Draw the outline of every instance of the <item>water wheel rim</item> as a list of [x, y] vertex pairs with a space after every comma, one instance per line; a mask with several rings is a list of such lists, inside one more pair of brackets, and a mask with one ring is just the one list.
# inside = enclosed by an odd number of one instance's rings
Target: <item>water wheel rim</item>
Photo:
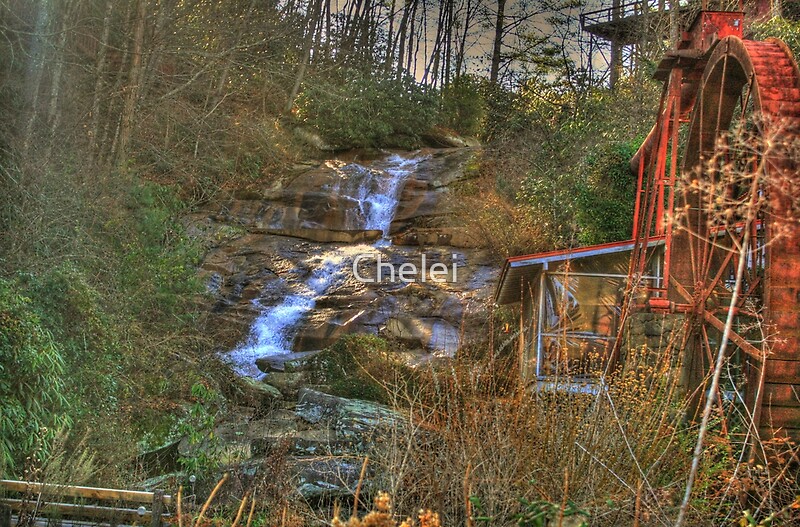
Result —
[[[711, 331], [720, 332], [722, 324], [719, 316], [725, 306], [716, 305], [716, 295], [726, 289], [724, 270], [737, 258], [731, 248], [749, 239], [752, 243], [748, 256], [745, 292], [735, 306], [766, 327], [778, 326], [788, 332], [788, 342], [780, 350], [780, 359], [797, 360], [800, 341], [800, 298], [785, 289], [792, 278], [800, 277], [791, 267], [791, 260], [800, 242], [800, 235], [791, 211], [799, 196], [786, 182], [795, 179], [797, 166], [784, 144], [796, 140], [800, 113], [800, 79], [796, 62], [781, 41], [751, 42], [728, 36], [717, 44], [707, 60], [692, 113], [684, 157], [684, 175], [694, 175], [679, 198], [677, 216], [683, 215], [671, 240], [671, 249], [689, 257], [671, 268], [671, 296], [683, 302], [687, 315], [684, 340], [690, 360], [699, 360], [706, 371]], [[750, 189], [745, 191], [744, 203], [756, 203], [759, 209], [753, 217], [743, 222], [742, 214], [735, 214], [727, 223], [714, 217], [712, 198], [720, 197], [706, 189], [716, 185], [715, 192], [731, 191], [722, 178], [715, 180], [714, 161], [731, 156], [720, 139], [731, 131], [738, 107], [742, 121], [752, 118], [750, 132], [763, 143], [750, 161], [754, 166]], [[737, 347], [746, 353], [746, 408], [757, 430], [767, 431], [761, 415], [764, 387], [776, 379], [762, 374], [765, 352], [775, 352], [775, 343], [751, 342], [740, 331], [731, 336]], [[799, 363], [786, 366], [800, 372]]]

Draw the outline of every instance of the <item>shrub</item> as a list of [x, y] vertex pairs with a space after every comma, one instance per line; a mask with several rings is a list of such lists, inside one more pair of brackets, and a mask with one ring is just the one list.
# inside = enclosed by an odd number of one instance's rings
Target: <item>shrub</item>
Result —
[[381, 77], [351, 69], [345, 70], [339, 80], [314, 79], [306, 83], [296, 102], [296, 112], [299, 119], [317, 129], [327, 141], [338, 147], [415, 146], [420, 136], [434, 124], [436, 116], [436, 101], [434, 96], [428, 93], [410, 77], [401, 78]]
[[[677, 379], [669, 357], [659, 357], [655, 364], [651, 354], [637, 352], [628, 358], [624, 369], [607, 379], [609, 383], [595, 393], [575, 391], [567, 378], [555, 381], [562, 389], [532, 390], [510, 377], [517, 355], [487, 357], [484, 361], [458, 360], [448, 367], [424, 371], [416, 388], [397, 391], [398, 405], [409, 414], [408, 424], [399, 427], [371, 456], [385, 480], [377, 484], [389, 490], [395, 500], [400, 516], [420, 506], [434, 508], [441, 514], [443, 525], [468, 525], [468, 515], [490, 518], [492, 524], [550, 525], [546, 521], [571, 515], [577, 521], [591, 514], [591, 525], [627, 525], [637, 514], [641, 525], [658, 524], [671, 504], [668, 490], [682, 479], [690, 458], [678, 436], [674, 398]], [[637, 499], [637, 481], [645, 489]]]
[[408, 376], [410, 372], [384, 339], [369, 334], [354, 334], [343, 336], [333, 345], [311, 359], [309, 378], [310, 382], [329, 385], [330, 393], [343, 397], [370, 400], [384, 403], [389, 400], [388, 385], [394, 383], [400, 374]]
[[64, 360], [50, 333], [44, 328], [38, 315], [33, 311], [30, 300], [18, 293], [13, 282], [0, 279], [0, 462], [12, 471], [19, 467], [23, 458], [34, 451], [36, 447], [46, 447], [59, 429], [71, 425], [71, 420], [67, 415], [68, 402], [64, 392]]
[[456, 78], [453, 83], [444, 88], [441, 95], [442, 99], [440, 115], [441, 124], [463, 135], [476, 136], [481, 132], [486, 111], [484, 98], [482, 92], [480, 79], [470, 75], [464, 75]]
[[632, 214], [634, 202], [635, 181], [629, 170], [629, 161], [636, 151], [639, 142], [620, 142], [602, 145], [587, 157], [582, 171], [585, 175], [578, 182], [576, 190], [577, 199], [576, 220], [579, 231], [578, 238], [581, 243], [587, 245], [629, 239], [632, 232]]

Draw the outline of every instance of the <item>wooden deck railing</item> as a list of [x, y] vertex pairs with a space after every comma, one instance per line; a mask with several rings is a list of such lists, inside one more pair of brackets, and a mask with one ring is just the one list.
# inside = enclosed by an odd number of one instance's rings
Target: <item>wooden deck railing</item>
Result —
[[[166, 509], [172, 502], [172, 497], [160, 491], [149, 492], [74, 486], [56, 485], [22, 481], [0, 480], [0, 527], [10, 527], [18, 522], [21, 516], [32, 517], [36, 520], [45, 519], [50, 520], [43, 525], [52, 525], [54, 520], [69, 520], [70, 524], [83, 523], [102, 524], [117, 526], [126, 524], [149, 525], [153, 527], [163, 527]], [[67, 525], [66, 521], [61, 525]]]

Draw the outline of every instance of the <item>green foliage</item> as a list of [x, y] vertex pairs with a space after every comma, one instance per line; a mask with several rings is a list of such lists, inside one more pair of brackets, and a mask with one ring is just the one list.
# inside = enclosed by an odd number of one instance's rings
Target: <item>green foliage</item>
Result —
[[147, 182], [134, 186], [128, 198], [128, 205], [133, 215], [134, 222], [119, 227], [136, 230], [118, 239], [118, 249], [123, 259], [119, 274], [120, 286], [125, 290], [135, 294], [130, 300], [138, 303], [138, 311], [146, 316], [152, 313], [153, 317], [147, 317], [152, 323], [158, 323], [166, 312], [184, 317], [188, 314], [183, 311], [187, 296], [197, 293], [202, 289], [196, 278], [195, 267], [200, 257], [200, 247], [185, 235], [184, 227], [176, 220], [184, 206], [172, 188]]
[[435, 97], [427, 92], [410, 77], [401, 78], [383, 77], [351, 69], [343, 71], [339, 79], [328, 79], [316, 78], [306, 83], [296, 102], [297, 116], [303, 122], [316, 128], [325, 139], [337, 147], [415, 146], [420, 136], [434, 124], [437, 114]]
[[384, 339], [369, 334], [355, 334], [344, 336], [331, 346], [311, 359], [309, 377], [312, 383], [325, 384], [330, 387], [330, 393], [343, 397], [375, 401], [383, 403], [388, 402], [387, 384], [395, 382], [400, 374], [406, 375], [411, 374], [396, 356]]
[[479, 78], [469, 75], [464, 75], [458, 77], [449, 85], [442, 90], [441, 97], [441, 107], [439, 119], [442, 125], [455, 131], [462, 135], [476, 136], [481, 132], [486, 111], [482, 88], [483, 82]]
[[68, 413], [69, 405], [64, 392], [64, 360], [51, 334], [44, 328], [40, 318], [33, 309], [30, 300], [19, 293], [17, 285], [7, 280], [0, 279], [0, 463], [12, 471], [20, 466], [25, 456], [33, 452], [37, 446], [46, 447], [55, 436], [58, 430], [72, 424]]
[[212, 473], [219, 467], [219, 456], [220, 444], [214, 430], [222, 399], [219, 393], [200, 381], [191, 386], [191, 395], [195, 399], [189, 410], [188, 416], [181, 422], [178, 428], [179, 434], [187, 438], [189, 449], [188, 454], [180, 457], [179, 462], [189, 474], [204, 476]]
[[495, 519], [491, 516], [487, 516], [483, 504], [478, 496], [469, 496], [469, 502], [474, 510], [477, 514], [473, 514], [473, 521], [481, 522], [488, 525]]
[[632, 231], [632, 216], [636, 183], [629, 169], [629, 161], [638, 148], [638, 142], [613, 143], [600, 145], [597, 150], [588, 156], [583, 166], [584, 179], [576, 184], [577, 199], [575, 215], [579, 230], [578, 239], [580, 243], [587, 245], [630, 239]]
[[506, 89], [501, 86], [486, 82], [482, 86], [482, 95], [484, 102], [485, 114], [480, 137], [487, 142], [520, 133], [526, 128], [525, 112], [523, 110], [524, 101], [520, 93]]
[[800, 56], [800, 21], [794, 21], [779, 17], [775, 17], [763, 22], [754, 24], [750, 27], [754, 34], [753, 37], [757, 40], [764, 40], [770, 37], [777, 38], [784, 41], [792, 51], [796, 58]]
[[[529, 154], [526, 159], [503, 159], [497, 182], [508, 179], [509, 194], [519, 203], [527, 206], [546, 232], [550, 247], [597, 243], [630, 237], [635, 181], [628, 168], [628, 162], [652, 121], [652, 108], [658, 99], [650, 82], [634, 79], [625, 79], [614, 92], [607, 90], [592, 90], [577, 97], [567, 93], [553, 94], [553, 98], [535, 97], [526, 107], [530, 127], [502, 140], [508, 149], [521, 148]], [[521, 171], [525, 174], [521, 179], [518, 175]]]
[[[79, 185], [67, 171], [56, 186], [47, 174], [30, 182], [40, 199], [24, 204], [19, 196], [5, 195], [8, 229], [0, 233], [0, 251], [9, 258], [0, 262], [2, 275], [6, 275], [6, 293], [27, 298], [23, 304], [16, 303], [19, 313], [31, 313], [34, 318], [25, 318], [31, 337], [30, 344], [42, 354], [37, 363], [45, 387], [40, 394], [51, 399], [58, 393], [63, 404], [41, 403], [42, 408], [74, 423], [72, 437], [85, 438], [86, 448], [95, 452], [106, 483], [124, 475], [124, 460], [134, 455], [140, 438], [151, 431], [167, 427], [179, 407], [174, 401], [189, 395], [187, 376], [196, 366], [180, 358], [193, 352], [198, 342], [194, 299], [201, 289], [194, 272], [200, 248], [186, 235], [177, 217], [184, 206], [169, 187], [120, 177], [107, 187], [104, 180], [92, 187]], [[32, 455], [34, 445], [49, 443], [37, 430], [44, 426], [54, 431], [59, 423], [48, 423], [48, 412], [18, 430], [13, 440], [17, 458]], [[38, 225], [31, 243], [25, 233], [33, 222]], [[34, 361], [31, 356], [17, 351], [16, 360]], [[57, 361], [50, 367], [45, 357]], [[3, 409], [3, 419], [12, 417]]]
[[[524, 509], [517, 517], [518, 524], [522, 527], [547, 527], [560, 518], [573, 518], [578, 520], [582, 517], [589, 518], [589, 514], [578, 507], [575, 503], [570, 500], [566, 501], [565, 506], [545, 500], [532, 500], [520, 499]], [[570, 522], [570, 525], [575, 525], [579, 527], [588, 527], [588, 522], [581, 520], [580, 523]]]
[[121, 356], [121, 346], [114, 318], [103, 303], [101, 294], [91, 282], [86, 272], [73, 262], [66, 262], [51, 269], [20, 275], [20, 282], [34, 302], [43, 324], [52, 334], [61, 347], [66, 369], [70, 374], [66, 381], [71, 397], [75, 402], [71, 412], [78, 421], [87, 414], [107, 414], [116, 410], [118, 399], [118, 381], [123, 372]]

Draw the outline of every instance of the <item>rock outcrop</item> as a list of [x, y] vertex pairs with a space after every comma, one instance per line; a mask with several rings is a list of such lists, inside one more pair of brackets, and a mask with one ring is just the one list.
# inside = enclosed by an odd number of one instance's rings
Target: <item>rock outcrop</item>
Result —
[[[239, 193], [193, 218], [191, 229], [215, 245], [208, 253], [201, 268], [216, 299], [208, 325], [221, 349], [232, 349], [253, 337], [250, 326], [258, 315], [297, 294], [313, 303], [287, 335], [290, 341], [279, 354], [323, 350], [344, 334], [361, 332], [385, 335], [405, 344], [421, 358], [431, 353], [453, 355], [462, 337], [484, 332], [478, 323], [463, 323], [490, 298], [494, 267], [492, 257], [480, 251], [459, 226], [449, 225], [446, 198], [452, 185], [464, 179], [464, 168], [474, 151], [462, 148], [426, 151], [356, 163], [332, 160], [311, 168], [304, 164], [290, 179], [261, 192]], [[458, 265], [457, 280], [405, 283], [384, 273], [377, 282], [377, 259], [396, 268], [408, 263], [422, 268], [421, 254], [425, 254], [426, 279], [433, 264]], [[387, 218], [382, 192], [395, 192], [397, 203]], [[359, 253], [368, 255], [358, 264], [359, 276], [376, 282], [364, 283], [355, 278], [351, 263]], [[261, 371], [281, 370], [280, 359], [258, 361]], [[374, 228], [380, 218], [394, 243], [374, 244], [385, 232]], [[320, 284], [319, 272], [337, 273], [328, 284]], [[319, 294], [305, 290], [319, 285]], [[332, 262], [341, 267], [331, 272]], [[386, 173], [402, 176], [387, 179]], [[261, 356], [254, 352], [253, 363]]]

